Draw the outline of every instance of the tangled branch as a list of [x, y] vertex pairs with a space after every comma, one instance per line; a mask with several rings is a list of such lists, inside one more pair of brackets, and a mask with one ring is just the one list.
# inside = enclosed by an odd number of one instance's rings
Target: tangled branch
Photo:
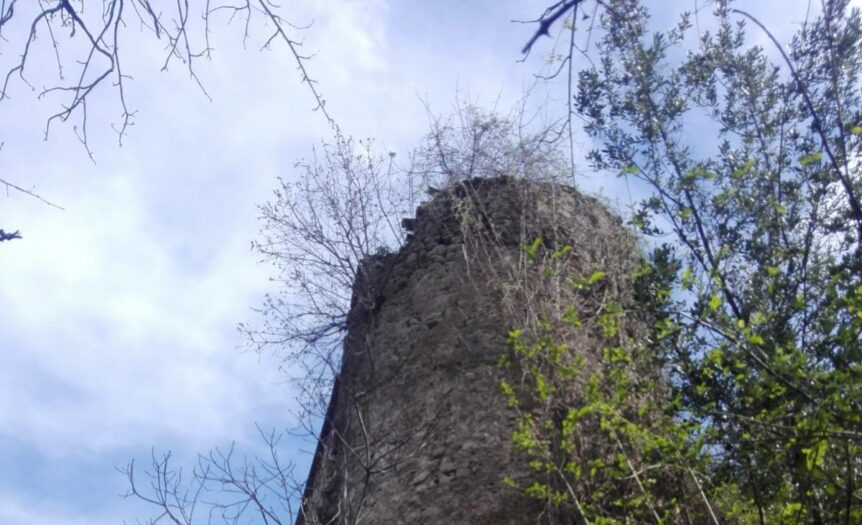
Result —
[[[65, 122], [74, 116], [79, 122], [74, 127], [77, 136], [91, 157], [87, 133], [87, 104], [94, 92], [102, 86], [114, 87], [120, 108], [119, 120], [112, 125], [121, 144], [135, 115], [126, 98], [126, 83], [131, 77], [123, 72], [120, 40], [126, 37], [128, 28], [135, 25], [166, 42], [166, 54], [160, 70], [166, 71], [174, 61], [183, 64], [194, 82], [209, 99], [206, 89], [198, 74], [197, 65], [199, 59], [211, 59], [212, 49], [209, 40], [211, 24], [218, 13], [229, 12], [228, 23], [238, 16], [245, 16], [244, 43], [248, 39], [252, 19], [257, 17], [275, 29], [262, 47], [268, 48], [273, 40], [280, 39], [285, 43], [296, 61], [302, 83], [307, 84], [319, 110], [332, 126], [335, 122], [325, 107], [326, 103], [308, 72], [305, 62], [310, 58], [299, 53], [302, 42], [289, 37], [289, 29], [305, 29], [289, 23], [279, 14], [277, 5], [268, 0], [249, 0], [213, 5], [212, 0], [206, 0], [199, 6], [201, 25], [196, 24], [195, 9], [188, 0], [178, 0], [170, 11], [162, 12], [148, 0], [87, 0], [41, 0], [23, 5], [14, 0], [0, 0], [0, 41], [17, 52], [20, 58], [6, 70], [0, 90], [0, 102], [12, 97], [12, 89], [16, 79], [37, 93], [39, 99], [52, 95], [61, 95], [60, 109], [51, 115], [45, 124], [44, 135], [46, 140], [55, 121]], [[50, 42], [56, 61], [56, 83], [39, 89], [28, 79], [28, 73], [40, 68], [34, 64], [37, 44], [41, 36]], [[19, 38], [11, 29], [25, 23], [24, 37]]]

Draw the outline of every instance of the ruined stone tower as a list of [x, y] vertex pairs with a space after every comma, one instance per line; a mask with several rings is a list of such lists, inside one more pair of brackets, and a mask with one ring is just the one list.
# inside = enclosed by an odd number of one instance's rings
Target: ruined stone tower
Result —
[[[518, 308], [517, 294], [523, 292], [507, 288], [506, 277], [522, 263], [525, 242], [540, 237], [547, 246], [567, 244], [574, 247], [571, 263], [581, 274], [596, 268], [629, 268], [634, 258], [630, 240], [622, 249], [620, 239], [626, 236], [620, 221], [595, 200], [560, 185], [504, 178], [464, 180], [439, 193], [417, 210], [415, 219], [406, 219], [404, 225], [413, 232], [400, 252], [368, 259], [355, 287], [341, 367], [308, 480], [298, 525], [338, 524], [520, 524], [541, 522], [542, 503], [526, 498], [503, 483], [504, 474], [516, 481], [528, 468], [510, 442], [515, 420], [500, 392], [501, 373], [517, 374], [516, 370], [503, 371], [496, 363], [507, 350], [506, 334], [536, 313]], [[572, 345], [587, 354], [596, 352], [586, 337]]]

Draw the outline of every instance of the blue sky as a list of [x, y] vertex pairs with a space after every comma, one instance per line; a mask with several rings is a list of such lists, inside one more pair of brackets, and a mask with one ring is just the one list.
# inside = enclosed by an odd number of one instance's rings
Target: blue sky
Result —
[[[248, 246], [258, 230], [256, 205], [267, 200], [278, 176], [295, 177], [294, 162], [331, 133], [295, 70], [293, 59], [283, 45], [258, 53], [263, 31], [254, 32], [245, 51], [239, 25], [216, 27], [214, 61], [198, 64], [200, 77], [213, 100], [209, 102], [179, 66], [160, 73], [163, 48], [148, 36], [126, 43], [127, 98], [138, 115], [121, 149], [110, 126], [118, 112], [113, 91], [96, 92], [90, 104], [89, 127], [94, 164], [77, 141], [71, 126], [56, 126], [47, 141], [41, 140], [45, 120], [56, 107], [56, 100], [38, 100], [25, 84], [15, 84], [10, 99], [0, 103], [0, 177], [34, 191], [65, 208], [63, 212], [16, 192], [0, 195], [0, 228], [21, 230], [24, 238], [0, 246], [0, 523], [28, 525], [115, 524], [147, 517], [146, 509], [118, 497], [128, 486], [115, 469], [133, 458], [146, 463], [152, 448], [174, 451], [178, 462], [189, 464], [198, 453], [236, 441], [240, 449], [253, 452], [261, 445], [254, 426], [291, 428], [292, 393], [275, 357], [244, 352], [235, 324], [256, 319], [251, 310], [270, 288], [271, 267], [259, 264]], [[428, 129], [426, 102], [435, 113], [448, 114], [457, 96], [506, 110], [517, 101], [540, 68], [551, 40], [541, 41], [531, 60], [519, 64], [519, 51], [533, 28], [508, 21], [536, 17], [541, 1], [306, 0], [284, 4], [283, 16], [298, 24], [315, 23], [297, 35], [314, 58], [307, 64], [337, 121], [348, 135], [377, 138], [382, 149], [406, 154]], [[808, 1], [791, 2], [795, 15], [788, 15], [787, 1], [759, 0], [749, 7], [782, 36], [803, 18]], [[624, 205], [630, 196], [615, 178], [582, 182]], [[308, 465], [311, 444], [294, 441], [287, 447], [298, 463]], [[534, 91], [534, 103], [560, 96], [558, 86]], [[0, 41], [0, 66], [15, 58], [9, 43]], [[696, 0], [677, 0], [679, 8], [695, 9]], [[50, 73], [50, 55], [35, 60]]]

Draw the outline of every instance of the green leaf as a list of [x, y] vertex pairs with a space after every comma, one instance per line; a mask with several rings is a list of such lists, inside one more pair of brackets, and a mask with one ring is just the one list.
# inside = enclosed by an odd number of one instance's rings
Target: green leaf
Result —
[[509, 383], [505, 381], [501, 381], [499, 385], [503, 394], [507, 401], [507, 406], [511, 408], [517, 407], [519, 403], [514, 390]]
[[751, 316], [751, 325], [756, 326], [764, 324], [767, 320], [767, 316], [763, 312], [759, 311], [755, 311]]
[[784, 505], [781, 513], [782, 517], [788, 519], [792, 518], [796, 518], [802, 510], [802, 504], [798, 502], [791, 502]]
[[747, 341], [752, 344], [759, 345], [761, 345], [765, 343], [765, 341], [762, 336], [761, 336], [757, 334], [753, 334], [747, 337]]
[[862, 126], [855, 126], [850, 129], [850, 133], [855, 134], [862, 134]]
[[572, 246], [570, 245], [565, 245], [552, 253], [550, 257], [553, 260], [563, 256], [570, 252], [572, 250]]
[[738, 178], [749, 173], [751, 169], [755, 163], [754, 159], [748, 159], [743, 166], [738, 169], [733, 171], [731, 175], [735, 178]]
[[563, 316], [562, 319], [568, 323], [575, 327], [579, 327], [582, 325], [582, 321], [576, 313], [574, 306], [569, 306]]
[[587, 284], [593, 284], [598, 281], [602, 279], [606, 274], [602, 271], [596, 271], [591, 274], [587, 280]]
[[680, 284], [683, 290], [690, 290], [694, 284], [693, 271], [691, 267], [686, 267], [683, 272], [680, 278]]
[[537, 237], [529, 246], [525, 247], [525, 250], [528, 260], [532, 261], [535, 257], [538, 249], [542, 244], [542, 237]]
[[716, 310], [720, 307], [722, 303], [722, 298], [718, 295], [713, 295], [710, 299], [708, 304], [710, 309], [712, 310]]
[[713, 364], [720, 368], [722, 366], [723, 356], [723, 352], [721, 348], [715, 348], [708, 353], [706, 357], [706, 361], [711, 364]]
[[503, 483], [512, 488], [518, 489], [520, 488], [519, 484], [512, 479], [512, 478], [507, 475], [503, 478]]
[[819, 162], [823, 156], [823, 152], [816, 152], [809, 155], [799, 158], [799, 161], [802, 166], [806, 166], [813, 163]]
[[821, 467], [824, 461], [826, 452], [828, 448], [828, 442], [824, 439], [814, 444], [811, 448], [803, 448], [802, 451], [805, 457], [806, 469], [810, 471], [817, 467]]

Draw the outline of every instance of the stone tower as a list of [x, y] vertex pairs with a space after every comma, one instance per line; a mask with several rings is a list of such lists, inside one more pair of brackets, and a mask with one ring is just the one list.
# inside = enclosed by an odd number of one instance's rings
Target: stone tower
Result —
[[[506, 334], [535, 312], [521, 311], [504, 284], [506, 277], [523, 259], [524, 243], [540, 236], [546, 245], [572, 245], [577, 254], [570, 260], [582, 274], [595, 268], [629, 268], [634, 260], [632, 245], [619, 220], [597, 201], [561, 185], [504, 178], [464, 180], [437, 194], [417, 210], [415, 219], [405, 219], [404, 226], [412, 232], [400, 252], [368, 259], [355, 285], [340, 375], [336, 382], [309, 477], [297, 524], [483, 524], [494, 525], [538, 523], [543, 510], [540, 503], [526, 498], [503, 483], [504, 474], [516, 480], [528, 470], [524, 459], [512, 448], [511, 437], [515, 420], [500, 392], [499, 382], [504, 371], [496, 364], [507, 349]], [[580, 345], [585, 353], [595, 352], [586, 338]], [[627, 238], [627, 248], [621, 248], [620, 238]]]

